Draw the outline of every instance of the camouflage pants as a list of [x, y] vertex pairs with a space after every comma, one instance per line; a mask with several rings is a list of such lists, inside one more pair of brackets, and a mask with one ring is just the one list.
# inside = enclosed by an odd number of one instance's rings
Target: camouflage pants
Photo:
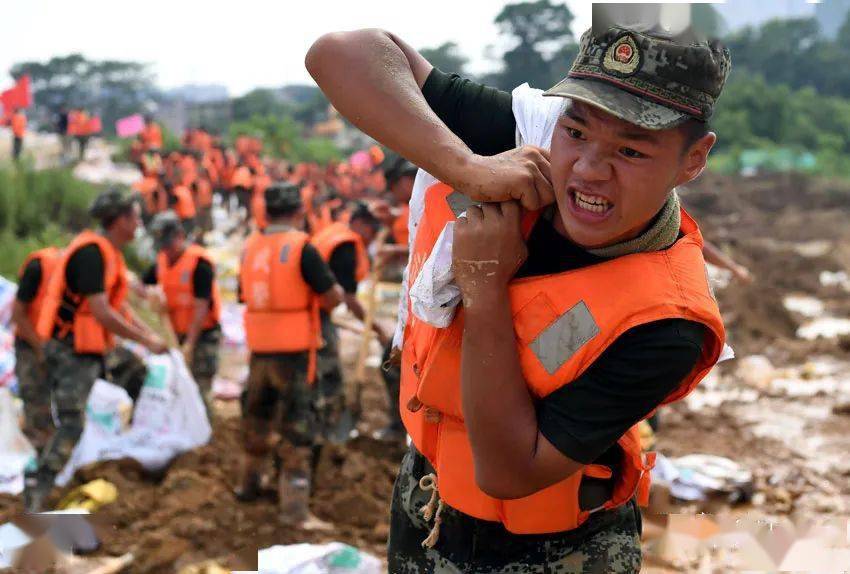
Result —
[[207, 412], [212, 413], [210, 406], [213, 380], [218, 371], [219, 365], [219, 353], [221, 338], [221, 328], [214, 328], [202, 332], [196, 343], [189, 368], [198, 386], [207, 407]]
[[15, 372], [18, 381], [20, 396], [23, 402], [24, 416], [23, 433], [40, 454], [53, 430], [53, 421], [50, 400], [51, 395], [46, 376], [45, 365], [39, 363], [35, 351], [26, 342], [16, 341], [15, 348], [16, 357]]
[[422, 548], [421, 542], [428, 536], [431, 524], [424, 521], [419, 511], [429, 500], [431, 494], [419, 488], [419, 478], [434, 471], [425, 458], [411, 447], [403, 459], [393, 492], [388, 553], [389, 573], [394, 574], [417, 574], [425, 572], [439, 574], [491, 574], [513, 572], [523, 574], [551, 573], [570, 574], [636, 574], [640, 571], [641, 559], [640, 535], [641, 529], [640, 514], [634, 501], [615, 509], [595, 513], [578, 530], [548, 535], [518, 535], [507, 532], [501, 524], [472, 518], [448, 506], [444, 507], [438, 541], [433, 549]]
[[272, 431], [280, 432], [283, 439], [279, 448], [280, 459], [291, 462], [294, 453], [298, 455], [298, 465], [309, 470], [309, 459], [308, 454], [316, 439], [317, 422], [314, 404], [313, 389], [307, 382], [307, 353], [269, 355], [252, 355], [250, 359], [250, 372], [243, 400], [242, 427], [244, 448], [248, 454], [257, 457], [265, 456], [270, 450], [269, 439]]
[[88, 397], [95, 380], [103, 374], [103, 358], [96, 355], [78, 355], [68, 343], [53, 339], [46, 344], [45, 351], [48, 385], [51, 390], [53, 406], [56, 414], [57, 429], [41, 454], [39, 461], [39, 472], [53, 477], [63, 469], [83, 431]]
[[321, 434], [328, 439], [339, 424], [347, 402], [340, 363], [338, 334], [329, 314], [322, 312], [321, 317], [321, 333], [326, 345], [318, 351], [316, 393], [316, 406], [320, 420]]

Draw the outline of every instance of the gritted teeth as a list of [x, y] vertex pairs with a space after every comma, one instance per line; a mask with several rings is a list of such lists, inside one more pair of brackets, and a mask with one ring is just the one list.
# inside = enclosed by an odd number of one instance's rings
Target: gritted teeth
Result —
[[577, 205], [585, 210], [597, 213], [601, 213], [607, 211], [611, 206], [610, 202], [601, 196], [590, 195], [575, 191], [574, 196]]

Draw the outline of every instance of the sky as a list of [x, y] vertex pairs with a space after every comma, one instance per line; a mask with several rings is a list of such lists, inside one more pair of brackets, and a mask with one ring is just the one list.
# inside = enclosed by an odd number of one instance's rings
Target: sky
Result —
[[[332, 0], [144, 0], [136, 3], [125, 0], [3, 0], [3, 24], [0, 33], [0, 87], [10, 82], [6, 73], [15, 62], [33, 60], [45, 61], [53, 56], [79, 52], [88, 58], [130, 60], [150, 63], [160, 87], [169, 88], [190, 84], [224, 84], [233, 96], [260, 86], [278, 86], [291, 83], [313, 83], [303, 65], [304, 55], [314, 40], [326, 32], [371, 27], [389, 29], [417, 48], [432, 47], [453, 39], [471, 60], [470, 72], [490, 71], [496, 65], [485, 57], [485, 46], [494, 45], [499, 54], [499, 38], [493, 20], [506, 2], [499, 0], [362, 0], [358, 1]], [[582, 30], [591, 24], [591, 2], [568, 2], [576, 18], [575, 30]]]
[[[304, 56], [311, 43], [325, 32], [377, 26], [392, 31], [417, 48], [434, 47], [446, 41], [455, 41], [470, 60], [470, 73], [491, 72], [497, 65], [496, 57], [506, 46], [492, 21], [507, 2], [503, 0], [300, 0], [145, 0], [134, 2], [123, 0], [3, 0], [3, 25], [0, 34], [0, 88], [12, 81], [5, 74], [15, 62], [34, 60], [47, 61], [50, 57], [78, 52], [91, 59], [131, 60], [149, 63], [160, 88], [172, 88], [189, 84], [222, 84], [234, 97], [255, 88], [312, 82], [303, 65]], [[592, 2], [570, 0], [566, 1], [574, 15], [573, 32], [578, 37], [591, 23]], [[757, 0], [761, 6], [770, 1], [773, 6], [806, 0]]]

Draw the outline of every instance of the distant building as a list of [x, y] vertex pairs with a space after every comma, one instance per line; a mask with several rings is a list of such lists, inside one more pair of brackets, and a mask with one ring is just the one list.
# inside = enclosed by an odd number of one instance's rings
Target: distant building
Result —
[[189, 127], [204, 127], [215, 133], [225, 133], [232, 120], [232, 104], [229, 99], [216, 101], [200, 102], [193, 102], [180, 99], [170, 99], [161, 102], [155, 114], [158, 119], [174, 134], [180, 135]]
[[815, 6], [815, 15], [820, 25], [821, 30], [824, 36], [834, 40], [839, 30], [847, 18], [848, 12], [850, 12], [850, 0], [824, 0]]

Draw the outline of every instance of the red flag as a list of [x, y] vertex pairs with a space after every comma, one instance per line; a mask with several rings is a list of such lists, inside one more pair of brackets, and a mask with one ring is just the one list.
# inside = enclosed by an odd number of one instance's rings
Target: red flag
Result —
[[14, 87], [4, 91], [0, 96], [0, 102], [8, 115], [12, 110], [20, 108], [29, 108], [32, 104], [32, 97], [30, 85], [30, 77], [26, 75], [19, 78]]

